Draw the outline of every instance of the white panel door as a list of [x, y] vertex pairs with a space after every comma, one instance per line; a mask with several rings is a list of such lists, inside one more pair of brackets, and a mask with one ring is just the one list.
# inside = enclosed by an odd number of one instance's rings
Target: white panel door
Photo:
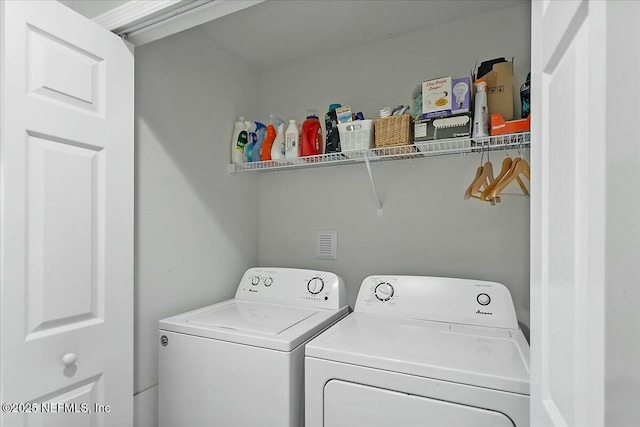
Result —
[[532, 157], [531, 267], [531, 372], [532, 426], [604, 426], [604, 223], [606, 198], [604, 192], [604, 166], [606, 138], [603, 123], [606, 115], [603, 91], [604, 85], [606, 49], [604, 39], [606, 19], [606, 2], [578, 1], [532, 1], [532, 110], [534, 147]]
[[2, 426], [42, 427], [133, 426], [133, 50], [118, 37], [55, 1], [11, 1], [0, 3], [2, 42], [1, 188], [0, 319], [0, 400], [4, 403], [38, 403], [30, 406], [3, 407]]

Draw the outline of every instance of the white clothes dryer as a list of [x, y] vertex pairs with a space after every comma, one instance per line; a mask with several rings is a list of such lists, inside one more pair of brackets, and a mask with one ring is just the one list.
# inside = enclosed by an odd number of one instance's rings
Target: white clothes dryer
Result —
[[353, 312], [306, 345], [305, 368], [306, 427], [437, 427], [529, 427], [529, 345], [518, 326], [514, 306], [508, 289], [499, 283], [462, 279], [408, 276], [370, 276], [363, 281]]
[[159, 427], [240, 426], [302, 426], [304, 419], [304, 344], [348, 313], [344, 284], [337, 274], [319, 271], [277, 268], [251, 268], [244, 274], [233, 299], [159, 321]]

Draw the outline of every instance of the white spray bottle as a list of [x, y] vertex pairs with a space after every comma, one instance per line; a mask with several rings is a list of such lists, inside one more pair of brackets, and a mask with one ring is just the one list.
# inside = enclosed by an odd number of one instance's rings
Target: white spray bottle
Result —
[[271, 151], [271, 159], [276, 161], [281, 160], [285, 157], [285, 126], [284, 122], [280, 119], [276, 117], [276, 122], [277, 132], [276, 137], [273, 143]]
[[483, 138], [489, 136], [489, 130], [490, 118], [487, 104], [486, 81], [481, 78], [474, 82], [476, 89], [474, 114], [473, 125], [473, 131], [472, 138]]

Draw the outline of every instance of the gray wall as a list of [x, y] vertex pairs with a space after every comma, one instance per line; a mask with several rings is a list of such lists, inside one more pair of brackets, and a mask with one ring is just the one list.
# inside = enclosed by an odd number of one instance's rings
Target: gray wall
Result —
[[[239, 278], [244, 271], [258, 262], [258, 177], [254, 175], [228, 176], [227, 169], [233, 124], [238, 115], [256, 116], [254, 97], [257, 89], [257, 74], [242, 61], [209, 39], [196, 28], [136, 49], [135, 98], [136, 113], [135, 242], [135, 392], [139, 393], [157, 384], [157, 323], [159, 319], [233, 297]], [[140, 400], [153, 407], [155, 398], [136, 399], [136, 411]], [[144, 412], [155, 414], [155, 408]]]
[[[460, 157], [388, 162], [372, 165], [383, 206], [383, 216], [377, 214], [365, 167], [360, 165], [296, 171], [269, 172], [260, 176], [259, 259], [261, 265], [272, 265], [319, 268], [337, 272], [346, 280], [349, 302], [353, 305], [361, 280], [369, 274], [413, 274], [454, 276], [498, 281], [508, 286], [513, 296], [519, 320], [529, 325], [529, 201], [523, 197], [504, 197], [503, 204], [493, 207], [475, 200], [465, 201], [463, 195], [480, 161], [479, 155]], [[445, 75], [465, 76], [476, 61], [498, 57], [515, 57], [515, 87], [517, 92], [530, 67], [530, 4], [520, 6], [367, 45], [357, 50], [344, 50], [263, 71], [259, 75], [259, 114], [264, 120], [271, 112], [285, 118], [303, 119], [307, 107], [324, 112], [332, 101], [347, 104], [373, 118], [381, 107], [410, 103], [412, 90], [420, 81]], [[338, 229], [338, 261], [315, 261], [315, 230]], [[491, 155], [495, 169], [499, 169], [504, 153]]]

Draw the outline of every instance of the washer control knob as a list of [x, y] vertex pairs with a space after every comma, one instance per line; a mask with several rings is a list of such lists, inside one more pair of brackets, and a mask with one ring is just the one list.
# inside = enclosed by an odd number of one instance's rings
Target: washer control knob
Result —
[[310, 293], [315, 295], [321, 292], [324, 288], [324, 284], [323, 280], [319, 277], [314, 277], [308, 281], [307, 288]]
[[374, 293], [377, 299], [381, 301], [388, 301], [393, 297], [394, 293], [394, 288], [390, 283], [386, 282], [380, 282], [375, 288]]
[[253, 286], [257, 286], [259, 284], [260, 280], [261, 279], [257, 276], [251, 276], [250, 279], [251, 283]]
[[481, 305], [485, 306], [491, 303], [491, 299], [489, 295], [485, 293], [480, 293], [482, 294], [478, 294], [477, 298], [477, 302]]
[[273, 278], [271, 277], [267, 277], [264, 282], [264, 286], [269, 287], [273, 284]]

